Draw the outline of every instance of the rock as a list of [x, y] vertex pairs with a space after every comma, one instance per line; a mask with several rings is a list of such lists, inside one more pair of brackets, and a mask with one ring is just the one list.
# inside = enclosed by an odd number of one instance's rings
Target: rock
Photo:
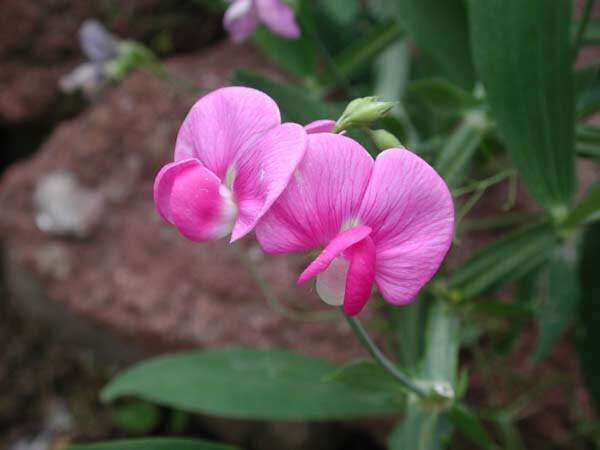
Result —
[[171, 3], [158, 0], [119, 0], [112, 2], [102, 2], [91, 0], [3, 0], [0, 18], [0, 82], [3, 88], [0, 98], [0, 123], [14, 123], [39, 120], [46, 115], [56, 114], [56, 108], [59, 97], [58, 80], [84, 59], [78, 40], [78, 30], [85, 19], [96, 18], [103, 22], [116, 34], [124, 38], [143, 40], [148, 43], [162, 42], [162, 46], [165, 50], [178, 52], [196, 49], [215, 38], [219, 31], [220, 18], [192, 1]]
[[33, 195], [34, 212], [36, 224], [40, 230], [52, 235], [83, 237], [88, 236], [101, 219], [105, 200], [101, 194], [80, 185], [75, 175], [69, 172], [56, 171], [44, 176], [37, 182]]
[[[199, 245], [182, 238], [174, 228], [164, 223], [155, 210], [152, 198], [153, 179], [161, 165], [171, 159], [177, 129], [200, 92], [189, 93], [190, 79], [207, 91], [225, 84], [235, 66], [264, 71], [267, 65], [250, 47], [223, 45], [202, 55], [177, 58], [167, 63], [176, 80], [188, 80], [183, 89], [141, 72], [134, 73], [79, 118], [59, 126], [33, 158], [10, 168], [0, 181], [0, 237], [3, 241], [9, 295], [15, 305], [34, 317], [54, 324], [58, 332], [111, 358], [135, 359], [141, 355], [180, 348], [237, 345], [256, 347], [286, 347], [339, 361], [364, 355], [335, 309], [328, 308], [315, 297], [312, 287], [298, 288], [294, 281], [306, 263], [303, 256], [270, 256], [262, 254], [252, 238], [230, 247], [225, 240]], [[284, 317], [288, 310], [331, 313], [334, 320], [300, 321]], [[271, 285], [271, 307], [242, 260], [247, 260]], [[70, 239], [74, 235], [86, 238]]]

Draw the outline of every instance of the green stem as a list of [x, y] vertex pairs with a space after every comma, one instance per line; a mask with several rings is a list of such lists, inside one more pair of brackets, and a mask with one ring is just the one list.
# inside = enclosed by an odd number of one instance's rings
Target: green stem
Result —
[[576, 34], [573, 51], [574, 59], [576, 59], [578, 55], [580, 46], [581, 46], [586, 29], [589, 22], [595, 1], [596, 0], [586, 0], [586, 1], [582, 15]]
[[370, 337], [357, 317], [348, 317], [342, 310], [342, 313], [353, 331], [363, 346], [370, 354], [377, 363], [381, 366], [407, 389], [421, 398], [427, 397], [427, 393], [423, 389], [419, 387], [391, 361], [387, 358]]

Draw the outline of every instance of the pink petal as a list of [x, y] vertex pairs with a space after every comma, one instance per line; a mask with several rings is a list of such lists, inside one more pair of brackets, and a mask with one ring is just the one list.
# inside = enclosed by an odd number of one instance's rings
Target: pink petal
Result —
[[288, 123], [273, 128], [240, 154], [233, 167], [235, 176], [233, 186], [233, 190], [238, 210], [238, 217], [233, 230], [231, 241], [237, 240], [252, 230], [257, 223], [286, 188], [305, 153], [307, 145], [307, 134], [300, 125]]
[[172, 224], [174, 224], [172, 216], [171, 205], [171, 195], [174, 181], [180, 173], [188, 169], [201, 165], [197, 159], [188, 159], [171, 163], [166, 165], [160, 170], [155, 179], [154, 186], [154, 198], [155, 204], [160, 215], [167, 221]]
[[344, 301], [343, 305], [345, 314], [349, 316], [357, 315], [364, 307], [371, 296], [373, 283], [375, 278], [376, 258], [376, 250], [372, 239], [368, 236], [354, 245], [347, 250], [345, 256], [351, 260], [347, 274], [345, 289]]
[[309, 135], [306, 155], [300, 164], [287, 188], [256, 227], [257, 238], [264, 251], [272, 253], [279, 253], [301, 251], [328, 244], [342, 229], [353, 225], [371, 174], [373, 159], [360, 144], [344, 136], [323, 133]]
[[333, 239], [319, 255], [303, 272], [298, 279], [298, 283], [301, 284], [325, 271], [335, 258], [342, 254], [342, 252], [358, 242], [366, 238], [371, 233], [371, 229], [366, 226], [357, 226], [341, 232]]
[[179, 172], [173, 179], [170, 191], [170, 213], [173, 222], [183, 236], [191, 240], [199, 242], [217, 239], [228, 234], [231, 230], [235, 216], [235, 208], [229, 192], [221, 183], [218, 177], [198, 163], [189, 166]]
[[406, 149], [390, 149], [381, 153], [376, 160], [372, 176], [359, 214], [361, 222], [373, 228], [371, 236], [377, 248], [376, 283], [385, 300], [395, 304], [405, 304], [410, 302], [437, 271], [449, 248], [452, 240], [454, 223], [454, 209], [451, 195], [444, 181], [425, 161]]
[[294, 39], [300, 37], [300, 29], [295, 18], [293, 9], [281, 0], [255, 0], [255, 3], [259, 19], [274, 33], [287, 38]]
[[224, 27], [234, 42], [242, 42], [252, 35], [258, 25], [258, 19], [254, 5], [252, 0], [234, 0], [228, 8], [224, 16], [223, 23]]
[[321, 133], [329, 133], [333, 132], [336, 122], [332, 120], [322, 119], [324, 120], [318, 120], [305, 125], [305, 129], [308, 134]]
[[175, 161], [193, 158], [200, 160], [203, 165], [223, 181], [229, 167], [233, 164], [238, 154], [253, 143], [264, 132], [280, 124], [280, 112], [275, 102], [267, 95], [257, 90], [243, 87], [226, 87], [212, 92], [202, 98], [192, 107], [179, 131], [175, 152]]

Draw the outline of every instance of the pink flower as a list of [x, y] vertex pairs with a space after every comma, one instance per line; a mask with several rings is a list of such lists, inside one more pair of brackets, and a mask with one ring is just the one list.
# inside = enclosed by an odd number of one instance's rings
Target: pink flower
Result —
[[282, 0], [231, 0], [231, 4], [227, 10], [224, 17], [224, 26], [234, 41], [239, 42], [246, 40], [255, 30], [261, 23], [265, 25], [274, 33], [289, 39], [297, 39], [300, 35], [300, 29], [295, 19], [293, 9]]
[[299, 277], [299, 284], [316, 276], [316, 291], [328, 304], [343, 305], [346, 315], [357, 315], [369, 299], [374, 283], [385, 300], [393, 304], [400, 305], [409, 303], [436, 272], [448, 250], [453, 236], [454, 212], [452, 198], [444, 181], [426, 162], [408, 150], [396, 148], [384, 151], [374, 161], [364, 148], [354, 141], [341, 135], [323, 133], [309, 135], [306, 154], [288, 187], [256, 227], [257, 238], [265, 251], [271, 253], [298, 252], [320, 247], [325, 248]]
[[260, 91], [242, 87], [230, 87], [217, 90], [200, 99], [192, 108], [181, 127], [177, 138], [174, 161], [162, 168], [155, 179], [154, 197], [157, 208], [163, 218], [178, 228], [182, 235], [194, 241], [204, 241], [216, 239], [232, 233], [231, 242], [235, 241], [250, 232], [287, 186], [306, 149], [307, 135], [301, 126], [294, 124], [281, 124], [279, 109], [272, 99]]

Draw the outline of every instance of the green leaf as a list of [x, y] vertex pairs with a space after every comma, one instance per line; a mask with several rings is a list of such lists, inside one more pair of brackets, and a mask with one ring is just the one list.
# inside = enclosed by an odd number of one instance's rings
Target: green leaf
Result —
[[144, 438], [146, 439], [122, 440], [116, 440], [99, 443], [72, 445], [66, 450], [235, 450], [238, 448], [208, 441], [195, 439], [175, 438]]
[[113, 416], [113, 421], [121, 428], [129, 433], [136, 434], [147, 434], [158, 425], [160, 418], [160, 412], [156, 406], [145, 402], [134, 402], [129, 404], [118, 407]]
[[574, 124], [575, 120], [570, 29], [572, 2], [568, 0], [469, 0], [471, 39], [474, 60], [485, 89], [491, 112], [514, 160], [535, 198], [557, 218], [564, 212], [570, 203], [575, 186], [574, 157]]
[[537, 314], [539, 336], [536, 350], [534, 356], [534, 362], [539, 363], [548, 355], [557, 339], [562, 335], [567, 327], [576, 317], [580, 293], [579, 280], [574, 262], [568, 253], [576, 253], [567, 246], [561, 253], [556, 256], [547, 267], [545, 285], [547, 289], [545, 300]]
[[318, 7], [334, 21], [344, 25], [352, 24], [358, 17], [360, 8], [359, 0], [321, 0]]
[[562, 225], [562, 227], [568, 230], [576, 227], [591, 219], [594, 219], [600, 212], [600, 182], [596, 182], [590, 189], [586, 195], [569, 214]]
[[476, 254], [450, 276], [447, 285], [448, 289], [455, 290], [465, 299], [470, 299], [509, 282], [519, 279], [547, 260], [555, 247], [558, 239], [553, 227], [546, 223], [541, 223], [512, 233], [493, 243]]
[[378, 364], [370, 360], [352, 361], [341, 367], [334, 372], [326, 376], [323, 380], [328, 382], [332, 381], [346, 384], [350, 386], [370, 390], [378, 391], [383, 389], [392, 392], [396, 392], [404, 395], [405, 391], [395, 378], [393, 377], [384, 369]]
[[422, 79], [411, 82], [408, 87], [408, 92], [418, 96], [422, 99], [433, 109], [446, 114], [458, 114], [479, 106], [481, 102], [476, 99], [470, 94], [459, 87], [441, 78], [431, 78], [427, 79]]
[[288, 39], [280, 37], [274, 34], [266, 28], [262, 27], [257, 30], [254, 36], [254, 43], [277, 64], [296, 75], [303, 77], [309, 77], [314, 76], [316, 69], [316, 52], [310, 40], [303, 35], [298, 39]]
[[458, 187], [464, 179], [472, 159], [489, 127], [488, 123], [485, 117], [481, 112], [474, 111], [466, 114], [459, 126], [453, 132], [440, 151], [437, 159], [435, 163], [435, 167], [445, 180], [448, 185], [452, 188]]
[[325, 103], [307, 93], [306, 89], [273, 81], [251, 72], [243, 70], [235, 71], [233, 79], [234, 84], [256, 88], [270, 95], [279, 105], [285, 120], [302, 124], [321, 119], [336, 119], [341, 113], [343, 108], [333, 105]]
[[430, 308], [428, 321], [425, 336], [426, 336], [425, 351], [421, 373], [421, 377], [426, 380], [447, 382], [453, 388], [455, 388], [458, 365], [458, 354], [460, 343], [460, 323], [458, 317], [453, 313], [445, 302], [437, 300]]
[[452, 421], [460, 431], [481, 449], [491, 449], [495, 447], [489, 435], [477, 417], [465, 405], [457, 404], [451, 408], [450, 415]]
[[600, 277], [598, 273], [598, 263], [600, 259], [600, 223], [595, 223], [588, 227], [584, 235], [581, 247], [581, 258], [579, 263], [581, 286], [580, 319], [580, 337], [578, 341], [579, 355], [586, 383], [595, 405], [596, 411], [600, 413], [600, 358], [598, 358], [598, 344], [600, 340], [600, 293]]
[[246, 418], [270, 420], [327, 420], [377, 416], [397, 411], [400, 405], [397, 397], [384, 390], [363, 389], [332, 381], [324, 382], [324, 378], [336, 370], [337, 366], [329, 362], [280, 350], [217, 349], [197, 352], [188, 352], [156, 358], [133, 367], [112, 381], [102, 392], [102, 400], [111, 401], [124, 396], [132, 396], [185, 411], [235, 418]]
[[444, 74], [453, 82], [468, 89], [473, 85], [475, 78], [469, 47], [468, 26], [466, 8], [463, 0], [398, 0], [396, 9], [399, 22], [412, 36], [420, 48], [429, 55], [441, 68]]
[[421, 293], [417, 299], [408, 305], [400, 308], [384, 303], [386, 317], [390, 319], [395, 337], [395, 341], [398, 347], [398, 356], [399, 362], [403, 369], [412, 374], [416, 374], [419, 368], [418, 366], [424, 351], [424, 335], [423, 330], [426, 326], [427, 312], [427, 306], [431, 299], [431, 297], [425, 293]]
[[398, 39], [401, 35], [401, 30], [395, 20], [388, 20], [377, 25], [368, 33], [355, 41], [347, 48], [335, 57], [335, 61], [339, 71], [345, 77], [350, 77], [354, 75], [368, 63], [381, 53], [392, 43]]
[[452, 427], [446, 415], [441, 413], [435, 409], [427, 409], [416, 401], [409, 405], [405, 416], [402, 420], [396, 427], [389, 438], [388, 446], [390, 450], [442, 450], [445, 446], [445, 442], [448, 441]]

